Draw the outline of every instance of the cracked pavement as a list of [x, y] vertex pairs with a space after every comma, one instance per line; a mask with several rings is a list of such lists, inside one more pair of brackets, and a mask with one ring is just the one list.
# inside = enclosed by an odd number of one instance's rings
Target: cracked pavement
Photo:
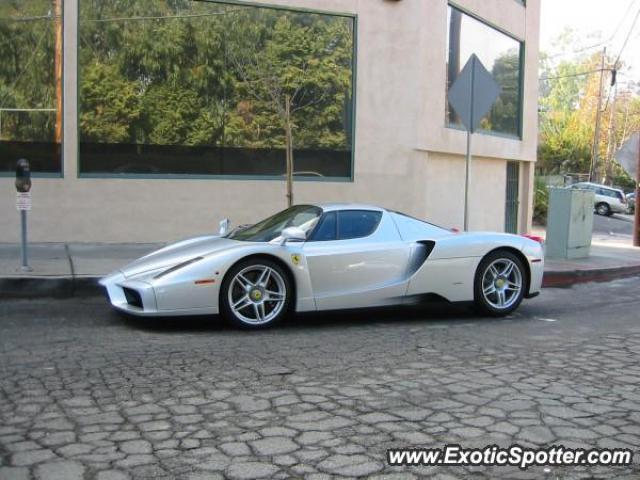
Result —
[[[552, 479], [605, 478], [631, 479], [640, 477], [640, 299], [640, 277], [603, 284], [589, 284], [567, 289], [547, 289], [539, 298], [525, 302], [516, 314], [506, 319], [482, 319], [461, 308], [446, 306], [300, 316], [270, 331], [252, 332], [236, 331], [211, 318], [126, 319], [110, 311], [104, 299], [7, 301], [0, 304], [0, 480], [11, 479], [215, 479], [372, 477], [377, 478], [547, 478]], [[388, 467], [384, 460], [389, 447], [439, 447], [457, 442], [466, 447], [507, 446], [625, 447], [636, 451], [633, 465], [622, 467], [533, 467], [523, 472], [515, 467]]]

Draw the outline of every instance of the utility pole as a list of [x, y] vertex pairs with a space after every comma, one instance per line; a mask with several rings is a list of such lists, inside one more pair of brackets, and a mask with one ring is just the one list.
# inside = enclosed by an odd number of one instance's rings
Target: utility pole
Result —
[[60, 145], [62, 141], [63, 108], [62, 101], [62, 53], [63, 49], [62, 26], [62, 19], [63, 11], [62, 4], [63, 0], [53, 0], [54, 8], [54, 23], [55, 35], [54, 58], [55, 97], [56, 101], [55, 140], [56, 144]]
[[615, 130], [616, 118], [615, 113], [617, 94], [617, 84], [613, 85], [614, 91], [611, 106], [609, 122], [608, 141], [607, 150], [606, 167], [605, 169], [607, 182], [612, 181], [613, 159], [616, 149], [616, 141]]
[[606, 46], [602, 52], [601, 58], [598, 102], [596, 114], [596, 120], [594, 136], [592, 147], [591, 164], [591, 168], [589, 174], [589, 180], [593, 181], [595, 176], [595, 181], [598, 182], [598, 167], [599, 145], [601, 118], [604, 72], [605, 71], [604, 66], [606, 54]]
[[640, 196], [640, 135], [638, 135], [638, 151], [636, 169], [636, 183], [635, 196], [636, 202], [635, 211], [635, 215], [633, 243], [635, 247], [640, 247], [640, 207], [638, 204], [638, 199]]

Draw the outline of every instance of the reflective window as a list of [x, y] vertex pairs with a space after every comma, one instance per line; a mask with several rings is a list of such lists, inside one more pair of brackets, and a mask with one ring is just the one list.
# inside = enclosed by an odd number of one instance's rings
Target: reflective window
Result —
[[312, 241], [328, 241], [337, 239], [337, 217], [335, 211], [331, 211], [324, 214], [319, 224], [310, 239]]
[[382, 212], [365, 210], [344, 210], [338, 212], [338, 239], [342, 240], [365, 237], [371, 235], [376, 229], [382, 217]]
[[62, 27], [61, 10], [62, 0], [5, 0], [0, 3], [0, 172], [15, 172], [16, 162], [20, 157], [30, 161], [32, 171], [43, 173], [61, 173], [62, 107]]
[[[447, 60], [448, 88], [452, 85], [472, 54], [476, 54], [482, 63], [501, 87], [501, 94], [489, 113], [481, 122], [480, 129], [520, 137], [521, 99], [521, 65], [522, 50], [520, 42], [451, 6], [448, 10], [448, 31]], [[459, 119], [447, 101], [447, 121], [450, 125], [461, 126]]]
[[284, 229], [290, 227], [295, 227], [299, 228], [308, 234], [312, 231], [321, 215], [323, 211], [318, 207], [306, 205], [298, 205], [289, 208], [276, 214], [249, 227], [232, 232], [227, 237], [234, 240], [262, 242], [268, 242], [279, 237]]
[[280, 177], [284, 175], [288, 125], [293, 149], [294, 175], [314, 178], [351, 178], [352, 149], [354, 17], [209, 1], [165, 0], [84, 0], [80, 2], [79, 65], [80, 172], [85, 174], [207, 175]]

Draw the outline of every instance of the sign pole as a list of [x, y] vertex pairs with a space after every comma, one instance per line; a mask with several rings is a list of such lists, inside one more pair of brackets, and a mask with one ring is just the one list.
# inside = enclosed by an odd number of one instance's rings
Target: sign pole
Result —
[[479, 125], [482, 119], [489, 111], [501, 92], [500, 87], [475, 54], [472, 54], [462, 70], [450, 87], [448, 93], [448, 101], [467, 131], [464, 197], [464, 231], [469, 231], [469, 205], [471, 174], [471, 137]]
[[465, 177], [464, 207], [464, 231], [468, 231], [469, 225], [469, 193], [471, 162], [471, 131], [467, 128], [466, 156]]

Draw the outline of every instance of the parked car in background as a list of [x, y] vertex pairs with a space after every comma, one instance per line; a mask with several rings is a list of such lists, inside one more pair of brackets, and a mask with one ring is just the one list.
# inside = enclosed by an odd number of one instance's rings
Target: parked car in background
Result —
[[596, 213], [600, 215], [609, 216], [615, 213], [626, 213], [628, 209], [627, 200], [622, 190], [604, 185], [588, 182], [580, 182], [567, 187], [574, 189], [581, 189], [593, 191], [595, 195], [594, 200], [594, 208]]
[[635, 212], [636, 198], [636, 192], [632, 192], [626, 195], [626, 196], [628, 207], [628, 212], [631, 213]]

